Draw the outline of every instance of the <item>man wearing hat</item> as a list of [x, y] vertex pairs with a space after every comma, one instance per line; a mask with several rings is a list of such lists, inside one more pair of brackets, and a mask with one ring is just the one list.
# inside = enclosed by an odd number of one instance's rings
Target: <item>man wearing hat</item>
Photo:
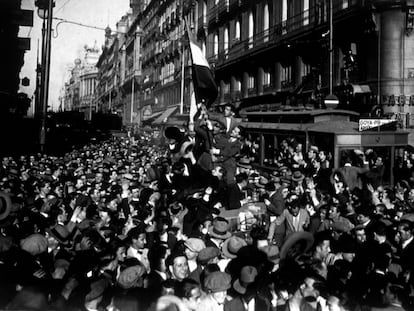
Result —
[[253, 310], [262, 311], [268, 311], [272, 310], [271, 306], [268, 300], [261, 296], [257, 291], [255, 284], [256, 277], [258, 276], [258, 272], [256, 268], [252, 266], [245, 266], [241, 269], [240, 276], [233, 284], [233, 288], [237, 294], [237, 296], [231, 300], [226, 302], [224, 308], [225, 311], [240, 311], [238, 310], [247, 311]]
[[221, 249], [223, 242], [231, 236], [231, 233], [228, 231], [229, 223], [225, 218], [221, 217], [216, 217], [213, 221], [213, 225], [209, 228], [208, 235], [209, 236], [206, 240], [206, 246], [212, 246]]
[[231, 278], [229, 274], [219, 271], [215, 271], [208, 275], [204, 281], [204, 288], [207, 294], [206, 296], [202, 298], [198, 307], [198, 311], [223, 311], [224, 305], [226, 301], [227, 295], [227, 291], [231, 286]]
[[189, 267], [189, 271], [192, 272], [197, 269], [198, 265], [196, 260], [198, 255], [200, 251], [206, 247], [204, 241], [198, 238], [188, 238], [184, 243], [185, 247], [185, 252], [188, 262]]

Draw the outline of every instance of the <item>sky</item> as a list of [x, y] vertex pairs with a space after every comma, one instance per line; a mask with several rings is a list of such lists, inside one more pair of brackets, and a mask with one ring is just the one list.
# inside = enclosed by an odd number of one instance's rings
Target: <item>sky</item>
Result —
[[[59, 106], [59, 97], [65, 82], [69, 76], [69, 70], [73, 65], [76, 58], [83, 58], [83, 47], [86, 45], [93, 46], [96, 40], [98, 48], [102, 46], [104, 42], [104, 31], [80, 26], [67, 23], [61, 23], [57, 26], [60, 21], [54, 20], [52, 37], [50, 71], [49, 104], [56, 111]], [[110, 26], [112, 30], [115, 30], [116, 24], [129, 10], [129, 0], [55, 0], [55, 7], [52, 16], [87, 25], [103, 28]], [[37, 14], [37, 10], [34, 4], [35, 0], [22, 0], [21, 9], [29, 9], [34, 11], [34, 23], [33, 27], [20, 27], [19, 37], [31, 37], [31, 50], [25, 52], [25, 61], [20, 74], [20, 78], [28, 77], [30, 80], [30, 87], [21, 86], [20, 91], [28, 94], [30, 99], [33, 95], [35, 87], [37, 48], [41, 43], [41, 35], [42, 21]]]

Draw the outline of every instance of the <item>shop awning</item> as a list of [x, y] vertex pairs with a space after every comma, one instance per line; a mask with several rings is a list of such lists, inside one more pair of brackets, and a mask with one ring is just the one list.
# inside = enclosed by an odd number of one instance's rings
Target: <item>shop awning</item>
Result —
[[156, 124], [159, 125], [167, 123], [168, 119], [175, 111], [178, 107], [176, 106], [172, 107], [168, 107], [160, 116], [156, 118], [152, 124]]
[[353, 93], [355, 94], [360, 93], [360, 94], [369, 93], [371, 92], [370, 86], [368, 85], [362, 85], [352, 84]]

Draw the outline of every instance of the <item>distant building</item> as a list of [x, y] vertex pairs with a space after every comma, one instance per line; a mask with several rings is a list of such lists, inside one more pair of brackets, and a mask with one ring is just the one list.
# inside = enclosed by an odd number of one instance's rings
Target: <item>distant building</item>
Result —
[[71, 69], [69, 81], [66, 82], [64, 87], [63, 106], [65, 111], [77, 111], [85, 113], [85, 119], [91, 119], [92, 113], [97, 110], [95, 97], [96, 95], [96, 83], [98, 72], [96, 66], [99, 56], [100, 51], [96, 44], [92, 47], [86, 46], [84, 48], [84, 55], [83, 59], [76, 59], [74, 63], [74, 67]]

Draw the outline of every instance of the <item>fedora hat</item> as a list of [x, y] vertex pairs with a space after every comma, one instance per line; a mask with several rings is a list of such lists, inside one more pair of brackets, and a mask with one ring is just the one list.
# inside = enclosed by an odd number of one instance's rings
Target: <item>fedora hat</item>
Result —
[[240, 158], [237, 164], [237, 166], [247, 169], [251, 169], [252, 167], [250, 163], [251, 163], [250, 159], [245, 157], [241, 158]]
[[4, 192], [0, 192], [0, 220], [7, 218], [10, 213], [12, 205], [11, 199], [9, 195], [8, 194]]
[[245, 294], [246, 292], [247, 288], [242, 285], [248, 285], [254, 282], [258, 274], [258, 273], [257, 269], [253, 266], [244, 266], [241, 271], [240, 274], [240, 278], [237, 279], [233, 284], [233, 286], [234, 290], [240, 294]]
[[208, 232], [211, 237], [219, 239], [225, 240], [231, 237], [231, 233], [228, 231], [229, 223], [226, 219], [221, 217], [217, 217], [214, 221], [212, 227], [210, 227]]
[[297, 170], [292, 174], [292, 181], [297, 182], [302, 181], [304, 178], [305, 177], [301, 171]]
[[168, 139], [173, 139], [178, 142], [179, 142], [183, 139], [183, 135], [182, 133], [178, 127], [170, 126], [171, 127], [167, 127], [164, 132], [164, 136]]
[[299, 232], [295, 232], [291, 234], [283, 244], [280, 250], [280, 259], [284, 259], [287, 257], [297, 257], [297, 256], [307, 252], [312, 246], [314, 242], [314, 238], [312, 234], [308, 232], [303, 231]]
[[222, 253], [228, 258], [235, 258], [237, 257], [237, 253], [241, 247], [248, 245], [247, 244], [247, 242], [243, 239], [239, 237], [235, 236], [233, 236], [224, 241], [224, 242], [222, 246]]

